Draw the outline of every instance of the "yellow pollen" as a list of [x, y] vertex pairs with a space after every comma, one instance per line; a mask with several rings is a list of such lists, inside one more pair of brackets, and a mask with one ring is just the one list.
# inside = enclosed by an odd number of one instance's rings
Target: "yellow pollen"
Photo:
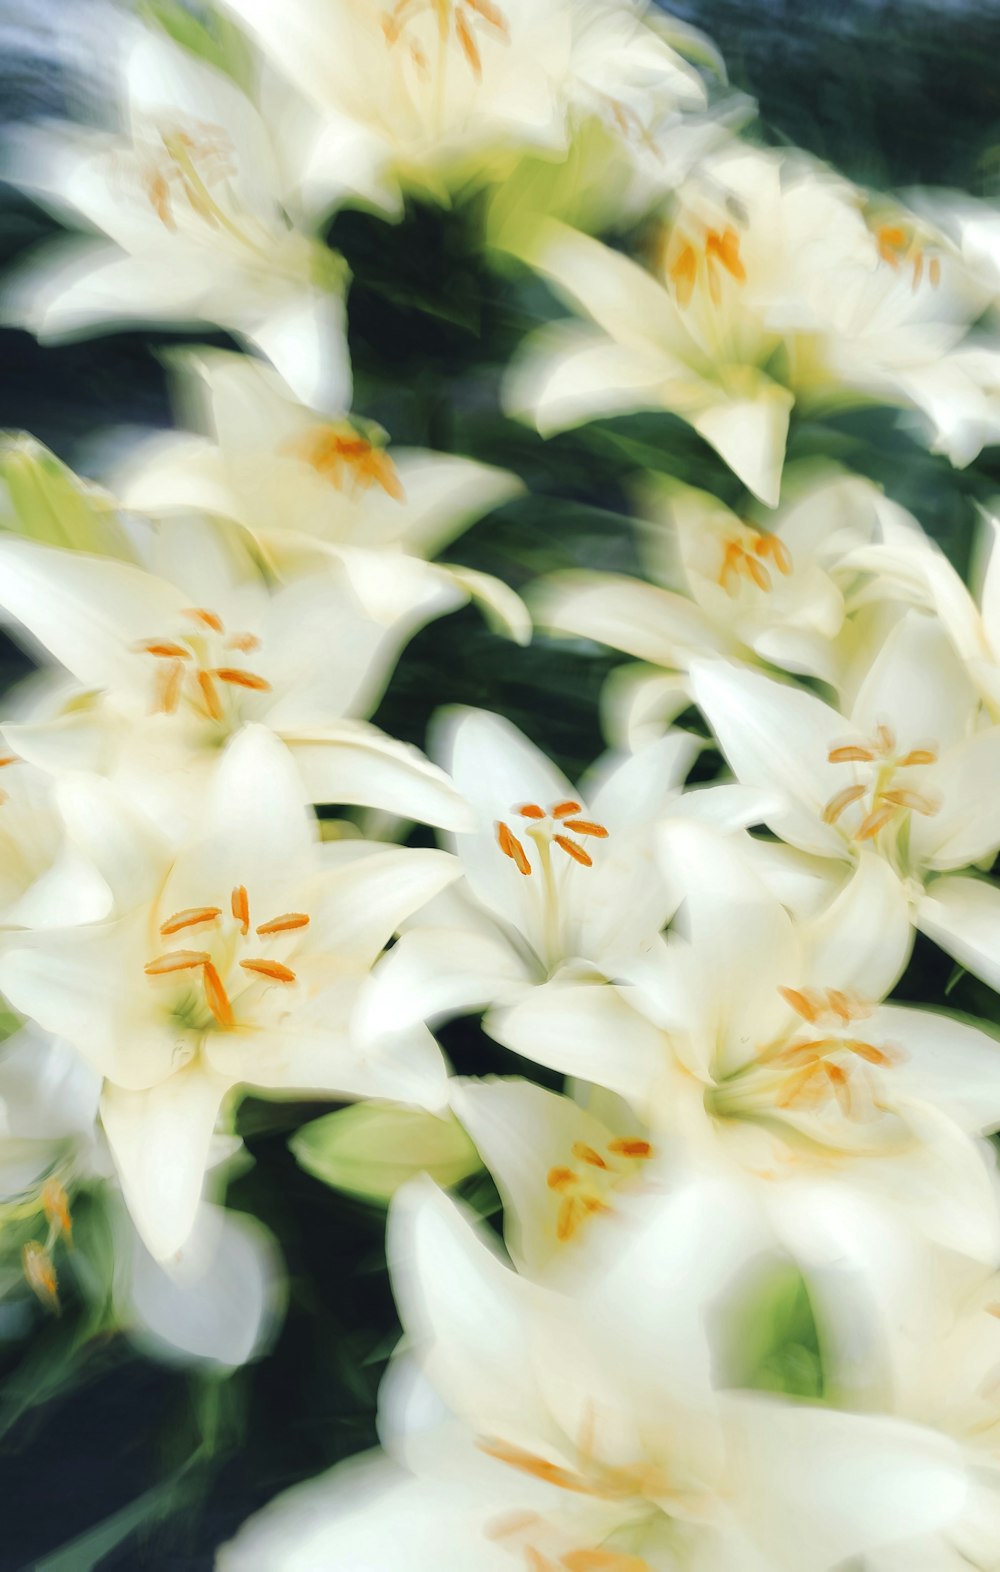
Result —
[[571, 1148], [572, 1155], [587, 1164], [601, 1169], [607, 1169], [608, 1165], [598, 1152], [592, 1147], [583, 1142], [575, 1142]]
[[865, 796], [866, 789], [863, 785], [857, 784], [843, 789], [832, 797], [825, 806], [822, 813], [823, 822], [831, 825], [835, 824], [847, 808]]
[[267, 680], [252, 672], [240, 668], [222, 667], [213, 670], [209, 675], [219, 681], [257, 691], [270, 691], [271, 685]]
[[232, 915], [240, 925], [241, 932], [244, 937], [249, 933], [250, 920], [249, 899], [247, 889], [243, 884], [233, 890], [231, 897], [231, 909]]
[[223, 1029], [232, 1029], [235, 1021], [230, 1000], [218, 972], [211, 960], [205, 963], [203, 970], [203, 982], [206, 1001], [214, 1018]]
[[593, 860], [583, 847], [574, 842], [567, 837], [560, 834], [555, 834], [552, 841], [581, 866], [589, 867], [593, 866]]

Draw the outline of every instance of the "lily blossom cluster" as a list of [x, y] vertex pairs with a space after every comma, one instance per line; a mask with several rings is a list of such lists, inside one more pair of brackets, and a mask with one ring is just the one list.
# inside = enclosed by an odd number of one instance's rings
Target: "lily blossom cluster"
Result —
[[[281, 1241], [226, 1194], [251, 1160], [245, 1105], [283, 1103], [298, 1163], [333, 1189], [388, 1205], [387, 1259], [403, 1333], [381, 1381], [377, 1448], [280, 1497], [218, 1552], [221, 1572], [890, 1572], [1000, 1569], [1000, 889], [1000, 515], [981, 507], [970, 583], [885, 485], [808, 445], [827, 417], [872, 407], [950, 473], [1000, 438], [997, 217], [980, 202], [883, 196], [755, 135], [710, 43], [640, 0], [224, 0], [121, 22], [113, 126], [30, 125], [8, 141], [5, 171], [47, 207], [91, 232], [26, 260], [2, 296], [6, 319], [51, 340], [144, 324], [208, 338], [168, 353], [177, 428], [117, 434], [97, 479], [80, 477], [28, 436], [9, 434], [0, 451], [0, 618], [37, 668], [0, 705], [0, 1313], [19, 1334], [81, 1302], [151, 1356], [230, 1368], [267, 1355], [287, 1305]], [[412, 217], [460, 227], [467, 263], [531, 300], [536, 319], [509, 357], [446, 392], [463, 438], [396, 442], [411, 389], [371, 392], [361, 271], [335, 249], [362, 217], [390, 254]], [[412, 638], [469, 603], [521, 673], [541, 648], [585, 670], [596, 648], [619, 654], [600, 705], [608, 748], [584, 769], [561, 753], [550, 694], [514, 721], [440, 669], [424, 752], [376, 714]], [[632, 572], [601, 570], [581, 550], [531, 583], [504, 530], [527, 509], [553, 433], [615, 453], [636, 547]], [[457, 1022], [499, 1073], [477, 1076], [448, 1048]], [[98, 1217], [111, 1246], [103, 1276], [85, 1242]], [[462, 561], [473, 525], [495, 573]], [[538, 320], [545, 285], [571, 314]], [[643, 411], [642, 441], [607, 422]], [[504, 442], [477, 444], [485, 405]]]

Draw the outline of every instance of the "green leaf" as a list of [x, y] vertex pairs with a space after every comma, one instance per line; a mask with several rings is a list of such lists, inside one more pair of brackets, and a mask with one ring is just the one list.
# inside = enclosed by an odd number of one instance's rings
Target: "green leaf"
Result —
[[378, 1102], [364, 1102], [339, 1110], [301, 1128], [288, 1145], [303, 1169], [333, 1188], [385, 1205], [398, 1188], [414, 1175], [425, 1172], [444, 1186], [454, 1185], [482, 1167], [477, 1151], [459, 1123], [450, 1114], [443, 1117], [410, 1107]]

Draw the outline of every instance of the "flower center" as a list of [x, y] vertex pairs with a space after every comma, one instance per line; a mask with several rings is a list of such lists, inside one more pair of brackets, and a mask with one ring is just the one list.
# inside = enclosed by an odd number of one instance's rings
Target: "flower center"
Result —
[[159, 146], [145, 161], [141, 176], [146, 196], [161, 222], [171, 232], [178, 228], [175, 204], [179, 201], [211, 228], [227, 230], [243, 242], [246, 238], [212, 194], [211, 189], [237, 173], [234, 145], [221, 127], [193, 121], [180, 126], [159, 129], [156, 134]]
[[591, 1216], [614, 1210], [607, 1198], [609, 1193], [637, 1175], [643, 1164], [654, 1156], [653, 1148], [648, 1141], [638, 1138], [615, 1138], [606, 1145], [606, 1157], [585, 1142], [575, 1142], [570, 1151], [584, 1171], [564, 1166], [549, 1168], [546, 1185], [560, 1197], [556, 1221], [556, 1235], [560, 1243], [572, 1239]]
[[900, 754], [893, 729], [880, 722], [872, 739], [833, 747], [827, 754], [829, 763], [854, 765], [867, 779], [846, 786], [831, 797], [823, 809], [823, 822], [836, 825], [848, 810], [857, 807], [850, 837], [857, 842], [873, 841], [888, 826], [899, 821], [909, 812], [932, 816], [940, 810], [940, 797], [896, 782], [897, 772], [934, 764], [939, 756], [936, 746], [919, 746]]
[[[874, 235], [880, 260], [896, 272], [907, 267], [911, 273], [911, 287], [914, 292], [918, 289], [924, 276], [926, 251], [919, 243], [912, 228], [896, 221], [879, 225], [874, 231]], [[941, 278], [941, 259], [936, 255], [932, 255], [927, 263], [927, 276], [932, 288], [938, 288]]]
[[678, 305], [685, 309], [690, 303], [696, 288], [707, 289], [712, 304], [718, 306], [721, 302], [724, 276], [741, 286], [746, 282], [746, 271], [742, 260], [740, 234], [731, 224], [722, 230], [708, 229], [701, 241], [687, 238], [675, 229], [668, 232], [661, 261], [668, 283], [673, 286]]
[[[215, 906], [192, 907], [174, 913], [159, 926], [159, 936], [165, 939], [197, 929], [206, 937], [211, 948], [195, 949], [185, 948], [169, 949], [147, 962], [144, 968], [147, 977], [190, 981], [188, 974], [195, 974], [200, 995], [193, 1012], [189, 995], [175, 1002], [175, 1012], [188, 1026], [202, 1025], [230, 1031], [237, 1025], [233, 999], [247, 994], [259, 983], [289, 986], [297, 981], [296, 971], [274, 956], [244, 954], [251, 927], [250, 905], [247, 888], [241, 884], [232, 891], [230, 901], [231, 921], [224, 921], [222, 908]], [[266, 941], [307, 927], [311, 919], [305, 913], [287, 911], [255, 926], [255, 939]]]
[[349, 489], [365, 492], [375, 483], [395, 501], [405, 502], [405, 494], [395, 467], [385, 449], [361, 435], [349, 424], [345, 422], [338, 424], [318, 424], [288, 445], [285, 451], [307, 463], [322, 477], [339, 490]]
[[150, 638], [136, 646], [137, 652], [152, 657], [157, 663], [153, 713], [175, 714], [183, 697], [200, 715], [221, 723], [226, 713], [222, 691], [234, 688], [259, 692], [270, 691], [271, 684], [260, 675], [232, 662], [240, 655], [259, 649], [260, 641], [254, 634], [238, 633], [227, 636], [223, 621], [214, 611], [193, 607], [185, 613], [194, 623], [194, 631], [184, 631], [176, 638]]
[[780, 1110], [815, 1111], [834, 1101], [843, 1117], [858, 1123], [868, 1121], [883, 1108], [876, 1071], [889, 1070], [905, 1057], [897, 1046], [873, 1043], [859, 1035], [855, 1024], [872, 1014], [873, 1005], [839, 989], [796, 989], [783, 987], [778, 990], [806, 1026], [758, 1052], [757, 1057], [719, 1086], [711, 1089], [705, 1100], [710, 1111], [723, 1117], [766, 1115]]
[[[576, 863], [586, 867], [593, 866], [593, 859], [585, 847], [564, 833], [569, 830], [580, 836], [603, 839], [609, 834], [604, 826], [581, 817], [583, 810], [579, 801], [568, 800], [557, 803], [547, 810], [535, 803], [526, 803], [512, 810], [528, 823], [521, 833], [536, 844], [544, 871], [549, 867], [549, 847], [553, 843]], [[521, 875], [530, 876], [533, 870], [523, 843], [502, 820], [496, 823], [497, 842], [502, 852], [513, 861]]]
[[[392, 48], [406, 34], [418, 17], [430, 12], [436, 21], [439, 43], [443, 48], [453, 36], [469, 68], [478, 80], [482, 75], [482, 58], [477, 37], [477, 27], [484, 28], [488, 35], [506, 41], [510, 40], [508, 24], [502, 9], [491, 0], [399, 0], [391, 11], [383, 15], [382, 25], [387, 45]], [[407, 35], [406, 42], [411, 57], [421, 74], [429, 74], [430, 67], [426, 52], [415, 38]]]
[[772, 589], [772, 577], [765, 563], [768, 558], [781, 575], [788, 576], [794, 571], [791, 554], [780, 536], [748, 530], [741, 536], [728, 536], [724, 543], [722, 564], [717, 580], [731, 598], [738, 596], [742, 581], [748, 582], [761, 591], [768, 592]]

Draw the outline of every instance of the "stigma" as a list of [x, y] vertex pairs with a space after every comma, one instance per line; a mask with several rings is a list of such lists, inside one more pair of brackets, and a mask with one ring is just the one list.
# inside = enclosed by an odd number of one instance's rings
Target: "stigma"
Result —
[[[609, 831], [599, 823], [584, 817], [582, 805], [574, 800], [563, 800], [546, 809], [537, 803], [529, 802], [516, 807], [513, 812], [526, 821], [521, 833], [534, 843], [544, 864], [548, 866], [550, 844], [556, 845], [569, 859], [583, 867], [593, 867], [593, 859], [586, 847], [565, 832], [570, 831], [576, 836], [594, 839], [606, 839]], [[512, 860], [521, 875], [530, 876], [533, 870], [524, 843], [504, 821], [496, 821], [497, 842], [503, 854]]]

